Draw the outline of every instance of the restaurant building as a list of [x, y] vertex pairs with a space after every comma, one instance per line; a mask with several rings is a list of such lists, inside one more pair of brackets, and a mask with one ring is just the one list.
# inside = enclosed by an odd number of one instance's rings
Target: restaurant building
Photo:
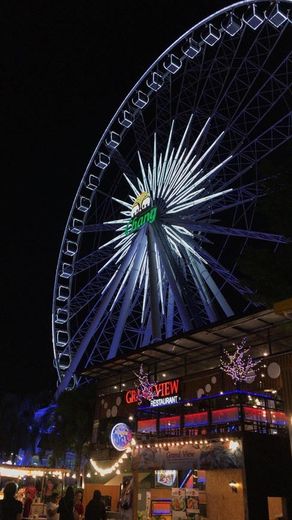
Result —
[[[117, 510], [123, 519], [192, 520], [273, 520], [280, 517], [292, 519], [292, 478], [290, 436], [292, 411], [292, 322], [287, 302], [274, 308], [176, 337], [104, 363], [87, 373], [96, 379], [98, 392], [93, 434], [92, 470], [86, 481], [85, 499], [97, 488], [107, 497], [110, 511], [109, 519], [118, 517]], [[230, 375], [220, 368], [220, 363], [227, 352], [234, 354], [243, 337], [250, 348], [248, 353], [255, 362], [246, 381], [236, 385]]]

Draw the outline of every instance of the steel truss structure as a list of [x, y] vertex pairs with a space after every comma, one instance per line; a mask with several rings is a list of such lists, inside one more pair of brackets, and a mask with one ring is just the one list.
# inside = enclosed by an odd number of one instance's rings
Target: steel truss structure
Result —
[[285, 237], [252, 229], [256, 202], [265, 192], [265, 180], [259, 163], [292, 137], [292, 59], [291, 42], [292, 36], [291, 1], [272, 2], [244, 0], [223, 9], [195, 25], [168, 48], [142, 76], [119, 107], [99, 141], [81, 181], [67, 222], [59, 256], [55, 280], [52, 315], [54, 358], [59, 380], [58, 393], [87, 379], [80, 373], [95, 364], [176, 334], [209, 324], [241, 312], [246, 308], [251, 291], [237, 278], [237, 261], [249, 239], [285, 243]]

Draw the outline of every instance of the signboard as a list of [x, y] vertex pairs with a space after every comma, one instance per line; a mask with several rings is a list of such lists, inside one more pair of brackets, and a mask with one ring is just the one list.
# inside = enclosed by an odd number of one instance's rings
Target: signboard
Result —
[[118, 423], [112, 428], [110, 436], [111, 442], [114, 448], [119, 451], [123, 451], [130, 445], [132, 438], [132, 433], [128, 425], [124, 423]]
[[[132, 458], [132, 470], [145, 471], [168, 469], [186, 470], [199, 468], [206, 469], [242, 468], [242, 447], [240, 439], [234, 439], [225, 443], [218, 440], [208, 444], [190, 444], [182, 446], [164, 446], [166, 447], [145, 446], [142, 448], [136, 446], [133, 451]], [[234, 449], [235, 442], [237, 447]]]
[[148, 223], [152, 224], [156, 219], [157, 213], [157, 209], [156, 207], [152, 207], [146, 211], [136, 217], [132, 218], [131, 219], [127, 225], [125, 231], [125, 235], [127, 236], [132, 233], [135, 232], [145, 225], [144, 224]]
[[[153, 384], [152, 388], [155, 398], [150, 400], [150, 406], [154, 407], [164, 405], [177, 403], [179, 399], [178, 393], [179, 391], [179, 379], [171, 380]], [[129, 389], [125, 394], [125, 400], [127, 404], [132, 404], [138, 402], [138, 393], [137, 389]]]

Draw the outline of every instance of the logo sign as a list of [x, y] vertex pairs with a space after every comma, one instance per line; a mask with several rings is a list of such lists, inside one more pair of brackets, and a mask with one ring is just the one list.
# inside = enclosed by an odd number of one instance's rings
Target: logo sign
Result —
[[[160, 406], [164, 404], [174, 404], [179, 400], [177, 395], [179, 391], [179, 379], [175, 379], [169, 381], [153, 384], [153, 393], [155, 396], [155, 398], [150, 400], [151, 406]], [[126, 392], [125, 397], [126, 403], [129, 404], [138, 403], [138, 393], [136, 389], [131, 389]]]
[[132, 207], [131, 214], [131, 219], [127, 225], [125, 231], [125, 235], [127, 236], [131, 233], [135, 232], [141, 228], [144, 224], [148, 223], [152, 223], [156, 220], [157, 212], [157, 207], [150, 207], [151, 203], [150, 194], [147, 192], [142, 192], [135, 200]]
[[119, 451], [123, 451], [130, 445], [132, 438], [132, 433], [128, 425], [124, 423], [117, 423], [112, 429], [110, 434], [111, 442], [114, 448]]

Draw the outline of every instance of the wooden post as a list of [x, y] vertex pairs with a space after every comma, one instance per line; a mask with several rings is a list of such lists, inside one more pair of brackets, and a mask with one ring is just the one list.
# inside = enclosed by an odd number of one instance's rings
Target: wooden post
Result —
[[133, 516], [133, 520], [137, 520], [138, 514], [138, 502], [139, 484], [138, 472], [133, 470], [133, 501], [132, 506]]

